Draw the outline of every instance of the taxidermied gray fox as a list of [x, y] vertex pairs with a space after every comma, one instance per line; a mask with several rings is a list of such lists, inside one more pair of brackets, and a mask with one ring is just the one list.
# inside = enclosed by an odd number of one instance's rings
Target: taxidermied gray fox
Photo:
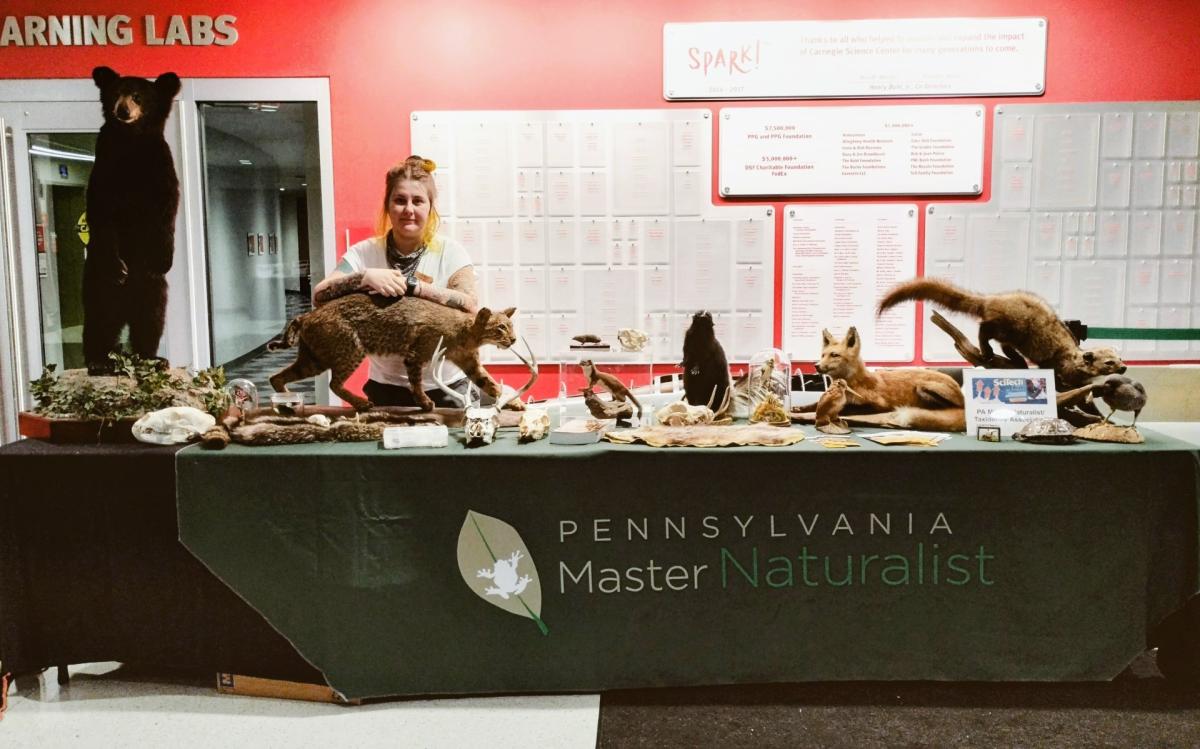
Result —
[[931, 278], [916, 278], [899, 284], [888, 292], [880, 301], [878, 309], [880, 313], [902, 302], [919, 299], [932, 302], [948, 309], [979, 318], [979, 348], [985, 360], [996, 357], [990, 342], [995, 339], [1009, 358], [1018, 360], [1028, 359], [1039, 367], [1053, 369], [1064, 385], [1079, 387], [1095, 376], [1125, 372], [1125, 366], [1115, 349], [1107, 347], [1083, 350], [1074, 336], [1046, 301], [1034, 294], [1022, 291], [987, 295], [969, 292], [943, 280]]

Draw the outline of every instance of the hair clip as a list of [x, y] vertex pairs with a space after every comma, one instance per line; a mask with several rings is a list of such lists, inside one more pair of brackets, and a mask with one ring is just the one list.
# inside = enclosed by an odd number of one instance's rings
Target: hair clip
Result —
[[435, 162], [429, 159], [422, 159], [422, 168], [427, 172], [432, 174], [435, 170], [437, 166]]

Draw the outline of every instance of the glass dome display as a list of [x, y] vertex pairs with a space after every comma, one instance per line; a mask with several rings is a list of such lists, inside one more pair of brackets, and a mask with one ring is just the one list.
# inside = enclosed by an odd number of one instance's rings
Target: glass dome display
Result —
[[772, 348], [759, 351], [750, 358], [747, 371], [735, 381], [736, 415], [745, 417], [751, 423], [762, 422], [783, 425], [789, 425], [791, 368], [790, 360], [782, 350]]

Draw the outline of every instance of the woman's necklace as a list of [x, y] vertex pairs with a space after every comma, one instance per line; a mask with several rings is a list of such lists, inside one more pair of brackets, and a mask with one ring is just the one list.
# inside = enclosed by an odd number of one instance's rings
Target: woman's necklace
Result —
[[390, 230], [387, 234], [386, 247], [386, 260], [389, 268], [400, 271], [406, 276], [411, 275], [415, 270], [426, 249], [424, 244], [414, 252], [406, 255], [401, 253], [395, 244]]

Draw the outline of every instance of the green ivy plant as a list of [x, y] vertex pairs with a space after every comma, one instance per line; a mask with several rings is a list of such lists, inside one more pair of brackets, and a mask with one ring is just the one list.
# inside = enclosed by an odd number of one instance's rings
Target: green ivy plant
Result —
[[221, 367], [202, 370], [189, 377], [181, 370], [172, 370], [161, 359], [143, 359], [137, 356], [112, 353], [110, 357], [114, 364], [114, 377], [89, 377], [80, 369], [60, 376], [55, 373], [56, 365], [47, 365], [41, 377], [31, 383], [31, 392], [37, 403], [35, 413], [54, 418], [72, 418], [107, 422], [139, 417], [149, 412], [172, 406], [192, 406], [204, 410], [220, 420], [231, 400], [224, 389], [225, 375]]

